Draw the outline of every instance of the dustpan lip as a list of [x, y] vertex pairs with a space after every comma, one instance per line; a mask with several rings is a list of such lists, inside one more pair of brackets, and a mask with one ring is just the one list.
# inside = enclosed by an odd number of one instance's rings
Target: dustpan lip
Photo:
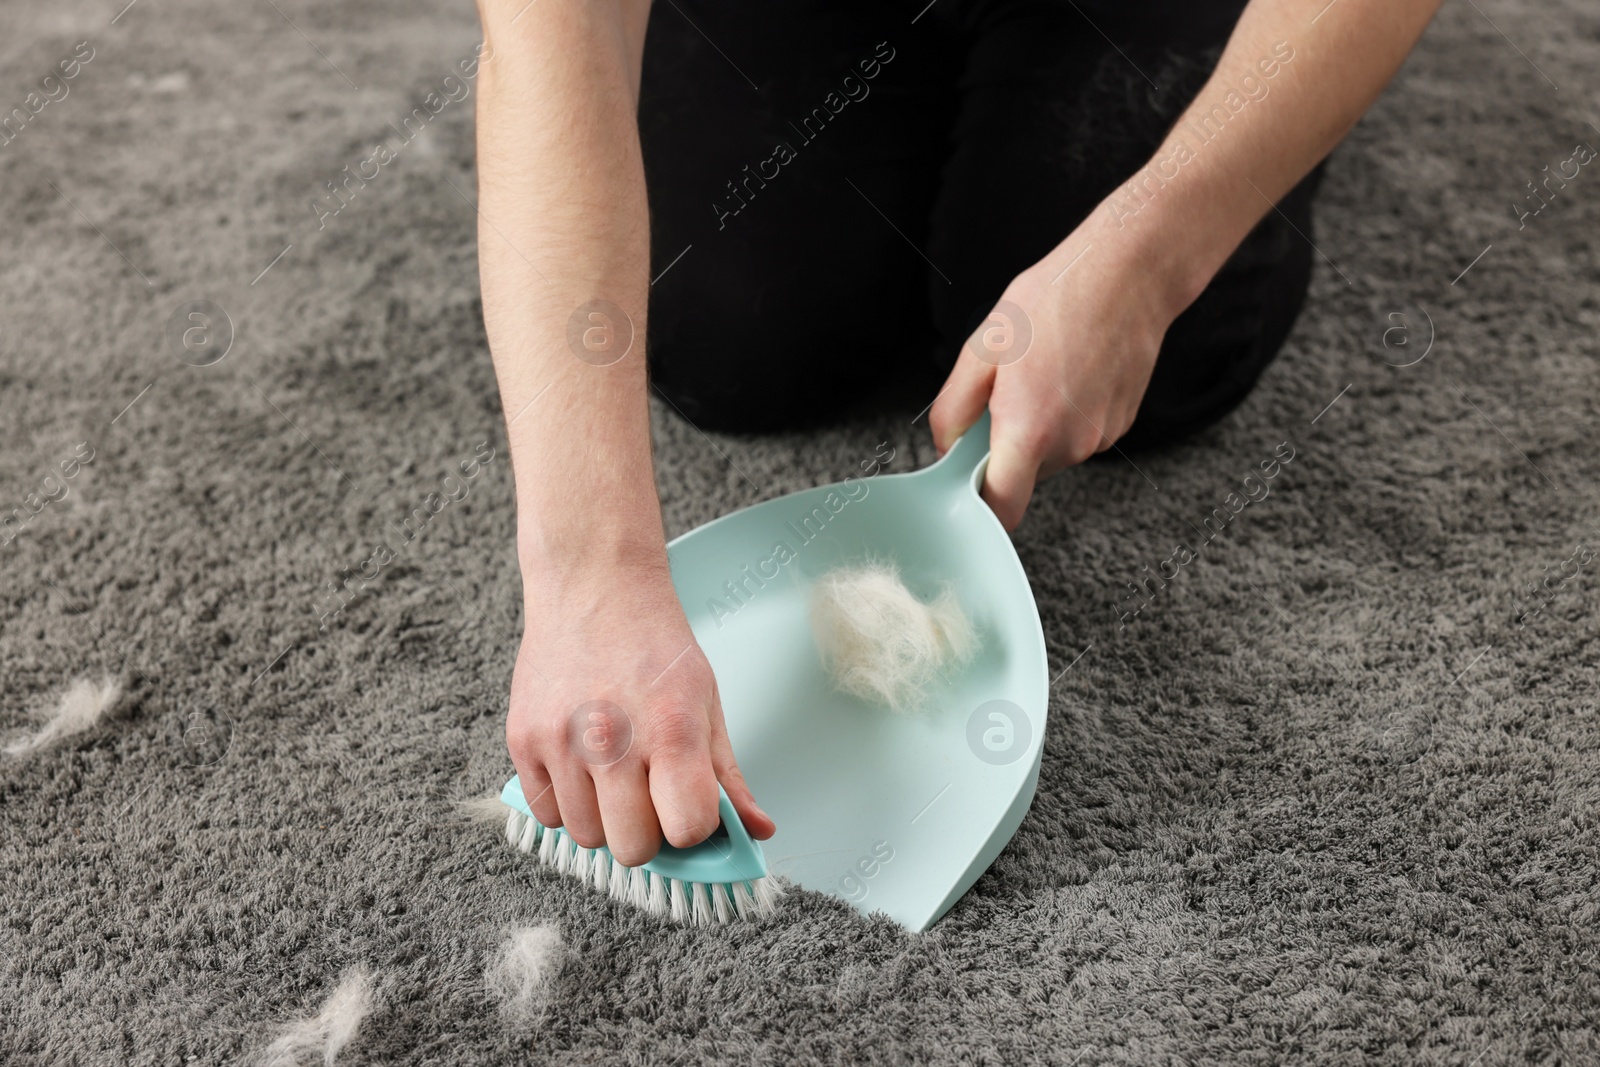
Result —
[[[936, 462], [915, 470], [872, 475], [873, 480], [903, 481], [907, 479], [944, 476], [944, 472], [957, 469], [968, 450], [975, 451], [980, 434], [982, 438], [981, 453], [969, 472], [957, 482], [981, 500], [981, 485], [991, 453], [988, 438], [991, 417], [988, 409]], [[747, 504], [718, 516], [679, 534], [666, 543], [668, 551], [691, 536], [699, 534], [755, 509], [795, 497], [840, 489], [850, 478], [846, 478], [784, 493]], [[991, 509], [988, 515], [1009, 544], [1010, 538]], [[1028, 590], [1032, 599], [1031, 583]]]

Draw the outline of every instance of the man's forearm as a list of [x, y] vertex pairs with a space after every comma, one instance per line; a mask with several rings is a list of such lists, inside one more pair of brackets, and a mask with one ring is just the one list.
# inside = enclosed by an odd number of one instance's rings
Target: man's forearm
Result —
[[[636, 121], [639, 63], [647, 4], [576, 4], [481, 0], [488, 59], [482, 66], [478, 120], [479, 252], [485, 321], [503, 401], [517, 485], [519, 554], [526, 570], [560, 565], [580, 556], [603, 561], [657, 555], [664, 541], [651, 464], [644, 342], [649, 268], [647, 208]], [[621, 310], [579, 316], [579, 329], [571, 332], [575, 311], [598, 300]]]
[[[1143, 261], [1175, 312], [1191, 303], [1262, 216], [1340, 142], [1391, 79], [1439, 6], [1439, 0], [1335, 0], [1252, 0], [1239, 20], [1214, 73], [1149, 162], [1104, 201], [1091, 227], [1099, 239]], [[1061, 249], [1063, 264], [1082, 247]]]

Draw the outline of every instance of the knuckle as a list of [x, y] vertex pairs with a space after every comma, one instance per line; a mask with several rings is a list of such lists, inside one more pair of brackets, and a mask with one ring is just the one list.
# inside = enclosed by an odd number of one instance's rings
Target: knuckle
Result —
[[591, 701], [576, 708], [564, 722], [562, 741], [569, 754], [579, 759], [593, 770], [615, 764], [626, 756], [632, 747], [634, 732], [632, 719], [624, 709], [610, 701]]
[[555, 716], [545, 715], [537, 718], [530, 726], [530, 730], [533, 747], [537, 752], [550, 753], [564, 750], [567, 742], [567, 733], [564, 721]]
[[606, 845], [606, 838], [603, 832], [587, 827], [567, 827], [567, 832], [579, 846], [588, 849], [598, 848]]
[[1099, 451], [1103, 438], [1093, 427], [1086, 424], [1073, 432], [1066, 438], [1064, 451], [1066, 460], [1072, 465], [1082, 463]]
[[716, 828], [720, 819], [715, 780], [709, 778], [696, 782], [677, 802], [658, 806], [657, 813], [663, 835], [674, 847], [689, 847], [707, 839]]
[[514, 713], [508, 717], [506, 725], [506, 743], [509, 751], [513, 753], [532, 754], [538, 749], [538, 736], [535, 724], [528, 716]]
[[1013, 446], [1031, 461], [1037, 461], [1049, 452], [1055, 440], [1057, 432], [1055, 425], [1048, 421], [1029, 419], [1014, 429]]
[[663, 819], [663, 832], [668, 842], [679, 848], [691, 847], [706, 839], [715, 827], [715, 822], [703, 825], [687, 815], [678, 815]]
[[562, 827], [564, 821], [558, 805], [547, 795], [538, 801], [530, 803], [530, 807], [538, 821], [546, 827], [555, 828]]
[[650, 726], [650, 736], [655, 748], [673, 751], [683, 751], [705, 746], [708, 742], [709, 728], [705, 715], [699, 710], [680, 705], [670, 705], [657, 709], [652, 716]]
[[638, 867], [654, 858], [660, 850], [661, 840], [660, 835], [631, 837], [608, 846], [614, 858], [625, 867]]

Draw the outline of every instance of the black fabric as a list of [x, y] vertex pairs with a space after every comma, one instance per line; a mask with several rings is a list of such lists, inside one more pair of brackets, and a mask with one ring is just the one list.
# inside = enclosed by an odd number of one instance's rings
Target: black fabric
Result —
[[[966, 337], [1015, 275], [1038, 260], [1147, 159], [1210, 74], [1241, 5], [1102, 5], [1047, 2], [896, 4], [797, 2], [750, 5], [677, 0], [654, 6], [647, 37], [639, 119], [652, 215], [652, 290], [648, 343], [653, 383], [686, 417], [706, 430], [757, 431], [817, 424], [887, 396], [932, 399]], [[1301, 307], [1310, 272], [1311, 199], [1320, 168], [1261, 222], [1198, 300], [1171, 327], [1127, 446], [1160, 443], [1200, 429], [1238, 405], [1277, 352]]]

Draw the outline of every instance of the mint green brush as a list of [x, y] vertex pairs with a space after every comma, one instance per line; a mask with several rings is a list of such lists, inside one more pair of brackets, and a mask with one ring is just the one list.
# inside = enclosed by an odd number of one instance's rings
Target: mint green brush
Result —
[[582, 849], [563, 829], [543, 827], [528, 809], [518, 776], [512, 778], [502, 790], [501, 800], [510, 810], [506, 830], [508, 843], [525, 853], [536, 854], [540, 862], [608, 894], [611, 898], [676, 921], [702, 925], [759, 917], [773, 912], [783, 889], [769, 876], [762, 850], [745, 830], [725, 792], [720, 795], [721, 826], [705, 842], [687, 849], [664, 845], [655, 857], [640, 867], [624, 867], [606, 848]]

